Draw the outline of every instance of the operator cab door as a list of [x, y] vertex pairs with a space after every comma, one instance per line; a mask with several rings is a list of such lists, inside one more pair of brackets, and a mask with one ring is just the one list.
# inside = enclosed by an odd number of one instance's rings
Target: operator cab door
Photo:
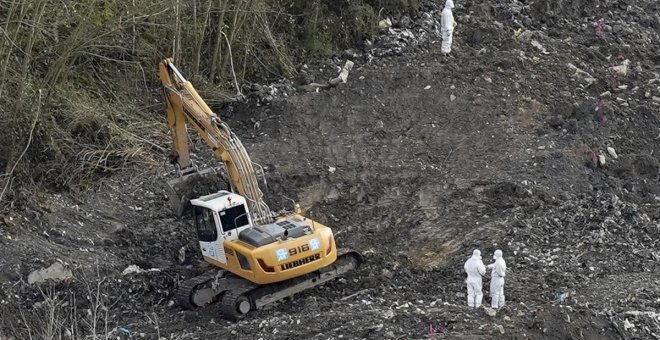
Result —
[[193, 208], [194, 221], [198, 236], [200, 246], [203, 256], [224, 264], [226, 264], [227, 260], [224, 249], [224, 234], [221, 230], [218, 215], [217, 213], [207, 208], [195, 206]]

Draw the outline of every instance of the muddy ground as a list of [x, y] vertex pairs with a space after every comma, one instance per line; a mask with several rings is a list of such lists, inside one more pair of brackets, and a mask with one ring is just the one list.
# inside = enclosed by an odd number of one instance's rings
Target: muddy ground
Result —
[[[357, 63], [346, 84], [317, 92], [298, 91], [294, 94], [216, 108], [243, 141], [254, 161], [264, 166], [268, 184], [265, 194], [273, 210], [291, 209], [289, 198], [299, 202], [306, 214], [334, 228], [339, 245], [362, 251], [367, 263], [350, 275], [258, 312], [235, 324], [221, 320], [218, 307], [185, 312], [171, 301], [178, 282], [209, 269], [200, 260], [193, 228], [187, 220], [176, 220], [168, 207], [166, 184], [171, 168], [132, 170], [100, 181], [94, 191], [79, 193], [31, 193], [32, 202], [0, 218], [0, 313], [0, 335], [39, 338], [52, 334], [82, 339], [87, 333], [110, 338], [225, 339], [415, 339], [431, 337], [451, 339], [660, 339], [659, 241], [660, 231], [660, 76], [660, 19], [657, 1], [619, 1], [497, 1], [457, 2], [453, 53], [449, 58], [441, 57], [435, 31], [440, 11], [432, 6], [413, 19], [395, 18], [395, 25], [375, 42], [326, 61], [310, 63], [303, 73], [317, 81], [333, 77], [347, 54]], [[475, 248], [481, 249], [487, 264], [494, 249], [502, 249], [509, 268], [505, 289], [508, 305], [491, 317], [485, 309], [471, 310], [465, 306], [463, 263]], [[50, 265], [57, 260], [74, 271], [72, 280], [29, 285], [26, 281], [31, 271]], [[154, 271], [121, 275], [130, 264]], [[198, 142], [198, 162], [209, 163], [204, 145]], [[610, 69], [628, 63], [625, 75]], [[400, 34], [408, 28], [416, 39]], [[614, 148], [616, 160], [606, 149]]]

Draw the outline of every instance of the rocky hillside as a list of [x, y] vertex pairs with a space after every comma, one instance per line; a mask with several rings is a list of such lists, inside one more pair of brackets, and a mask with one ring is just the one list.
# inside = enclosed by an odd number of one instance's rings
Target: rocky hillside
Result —
[[[453, 53], [448, 59], [439, 55], [438, 30], [441, 6], [431, 5], [414, 14], [392, 15], [375, 38], [296, 68], [299, 76], [245, 87], [246, 102], [220, 105], [210, 91], [204, 95], [244, 142], [253, 159], [264, 166], [268, 181], [267, 198], [274, 210], [291, 208], [286, 196], [299, 202], [306, 214], [334, 228], [338, 245], [362, 251], [367, 262], [352, 274], [255, 313], [237, 324], [222, 320], [217, 306], [186, 312], [173, 302], [173, 294], [180, 281], [210, 269], [200, 259], [196, 238], [189, 220], [176, 220], [167, 207], [166, 180], [173, 172], [161, 166], [126, 168], [95, 182], [88, 190], [75, 194], [25, 190], [22, 204], [2, 215], [0, 229], [0, 336], [26, 338], [99, 337], [197, 339], [212, 337], [231, 339], [441, 339], [652, 339], [660, 337], [658, 271], [660, 224], [660, 68], [660, 5], [655, 1], [504, 1], [457, 2]], [[506, 308], [470, 310], [465, 304], [463, 264], [475, 247], [481, 249], [487, 264], [494, 249], [502, 249], [509, 268], [505, 289]], [[355, 63], [346, 84], [311, 92], [308, 84], [333, 78], [348, 58]], [[166, 151], [167, 137], [139, 134], [140, 138]], [[198, 142], [195, 156], [199, 163], [214, 164], [203, 144]], [[57, 279], [41, 282], [34, 271], [49, 267]], [[162, 105], [154, 94], [150, 117], [162, 117]]]

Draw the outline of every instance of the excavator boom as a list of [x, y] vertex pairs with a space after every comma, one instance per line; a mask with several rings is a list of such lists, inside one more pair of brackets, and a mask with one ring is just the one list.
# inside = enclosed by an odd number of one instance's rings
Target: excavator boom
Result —
[[[258, 224], [266, 224], [273, 221], [271, 211], [263, 199], [263, 194], [259, 186], [253, 164], [247, 152], [239, 139], [235, 136], [231, 130], [208, 106], [199, 95], [191, 83], [185, 79], [174, 65], [172, 59], [166, 59], [160, 63], [159, 71], [164, 93], [167, 103], [167, 119], [174, 144], [176, 162], [182, 173], [189, 173], [193, 168], [188, 144], [187, 123], [193, 127], [215, 154], [225, 164], [231, 184], [238, 194], [242, 195], [247, 201], [252, 220]], [[181, 193], [175, 193], [176, 197], [180, 203], [175, 209], [180, 214], [182, 205], [181, 201], [192, 197], [182, 197]], [[176, 192], [177, 184], [186, 182], [186, 178], [181, 178], [170, 183], [170, 187]]]

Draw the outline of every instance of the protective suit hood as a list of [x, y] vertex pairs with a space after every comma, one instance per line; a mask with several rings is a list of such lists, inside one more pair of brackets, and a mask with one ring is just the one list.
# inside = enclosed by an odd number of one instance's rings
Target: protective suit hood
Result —
[[476, 258], [481, 259], [481, 254], [480, 250], [476, 249], [473, 252], [472, 257]]
[[502, 257], [503, 256], [502, 251], [498, 249], [494, 252], [493, 259], [495, 259], [495, 260]]
[[447, 0], [445, 4], [445, 5], [444, 9], [445, 8], [453, 9], [455, 7], [454, 4], [453, 0]]

